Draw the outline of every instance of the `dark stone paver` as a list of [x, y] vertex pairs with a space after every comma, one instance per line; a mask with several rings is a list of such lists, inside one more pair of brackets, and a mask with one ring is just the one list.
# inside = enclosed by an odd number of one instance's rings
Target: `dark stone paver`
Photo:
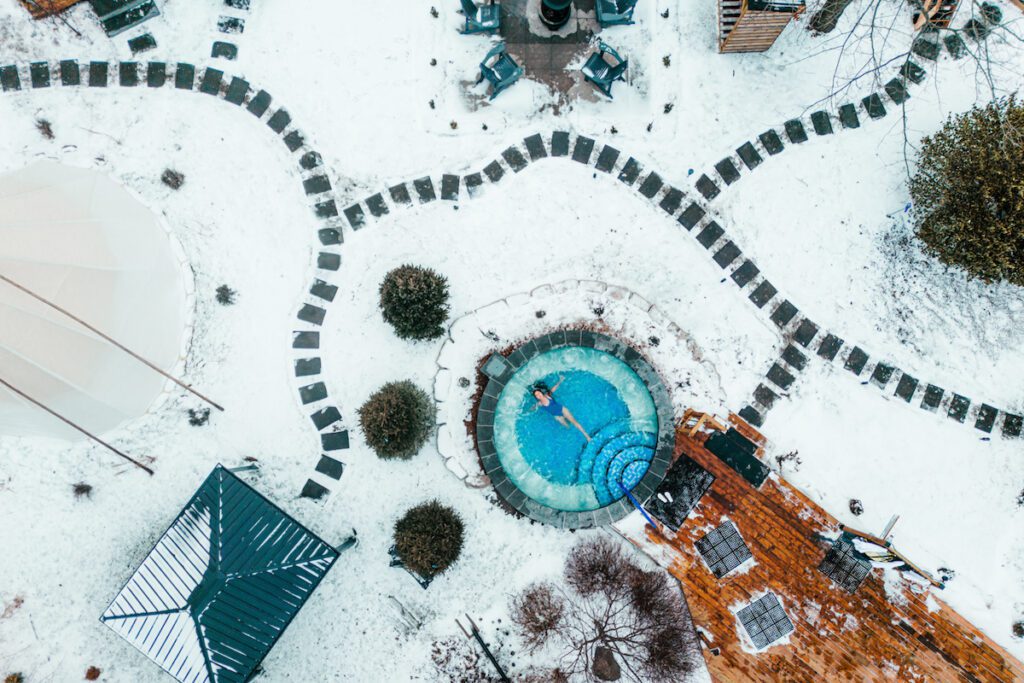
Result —
[[975, 428], [986, 433], [991, 433], [997, 416], [998, 410], [993, 406], [983, 403], [979, 409], [975, 423]]
[[617, 178], [626, 185], [632, 185], [638, 178], [641, 171], [641, 164], [635, 159], [630, 156]]
[[199, 88], [200, 92], [206, 94], [215, 96], [219, 95], [223, 77], [223, 71], [211, 68], [206, 68], [203, 75]]
[[320, 484], [308, 478], [300, 493], [300, 497], [308, 498], [314, 500], [319, 500], [330, 494], [330, 491]]
[[283, 141], [290, 152], [294, 152], [303, 147], [305, 141], [301, 133], [297, 130], [293, 130], [283, 137]]
[[763, 418], [761, 414], [752, 407], [748, 405], [741, 408], [738, 414], [741, 418], [753, 426], [758, 427], [763, 426]]
[[290, 114], [283, 108], [280, 108], [268, 119], [267, 124], [274, 132], [279, 134], [283, 132], [286, 127], [290, 124], [291, 120]]
[[557, 131], [552, 134], [551, 155], [555, 157], [567, 156], [569, 153], [569, 133], [564, 131]]
[[741, 288], [745, 286], [757, 276], [760, 271], [753, 261], [748, 259], [738, 268], [731, 274], [731, 277], [737, 285]]
[[902, 80], [898, 78], [894, 78], [887, 82], [884, 86], [886, 93], [893, 102], [898, 105], [903, 103], [910, 97]]
[[784, 145], [776, 132], [771, 129], [759, 135], [759, 139], [762, 145], [770, 155], [775, 155], [783, 151]]
[[798, 371], [802, 371], [805, 367], [808, 359], [807, 356], [796, 347], [791, 344], [789, 344], [783, 352], [781, 358], [787, 363]]
[[803, 346], [807, 348], [820, 329], [809, 318], [804, 318], [799, 325], [794, 333], [794, 339]]
[[970, 399], [961, 395], [954, 393], [947, 412], [948, 417], [958, 422], [963, 423], [965, 419], [971, 403]]
[[593, 139], [583, 136], [577, 136], [572, 155], [572, 159], [577, 162], [584, 164], [589, 164], [590, 158], [595, 144]]
[[324, 193], [331, 190], [331, 184], [329, 178], [325, 175], [317, 175], [304, 180], [303, 185], [306, 195], [314, 195]]
[[705, 213], [704, 209], [695, 202], [691, 202], [678, 218], [678, 222], [684, 226], [687, 230], [691, 230], [703, 217]]
[[864, 368], [869, 358], [867, 353], [860, 348], [855, 346], [847, 358], [844, 368], [856, 375], [860, 375]]
[[739, 156], [748, 169], [752, 170], [762, 163], [763, 159], [751, 142], [746, 142], [736, 150]]
[[1024, 417], [1019, 415], [1005, 414], [1002, 426], [1002, 434], [1006, 437], [1015, 438], [1020, 436], [1024, 425]]
[[[333, 301], [338, 291], [338, 287], [320, 279], [315, 279], [313, 284], [310, 288], [310, 294], [326, 301]], [[322, 268], [324, 266], [317, 264]], [[326, 255], [321, 253], [321, 256]], [[332, 269], [337, 271], [337, 268]]]
[[321, 455], [315, 470], [335, 480], [339, 480], [344, 470], [344, 464], [337, 460], [326, 455]]
[[917, 84], [921, 83], [924, 79], [926, 75], [926, 71], [910, 59], [900, 67], [900, 75], [912, 83]]
[[777, 293], [777, 289], [768, 280], [764, 280], [758, 285], [750, 295], [749, 298], [758, 308], [763, 308]]
[[843, 344], [843, 340], [834, 334], [828, 333], [824, 338], [819, 346], [817, 353], [820, 357], [830, 361], [834, 360]]
[[258, 118], [263, 116], [269, 108], [272, 101], [271, 95], [264, 90], [260, 90], [250, 101], [247, 107], [248, 111]]
[[419, 203], [428, 203], [437, 199], [436, 192], [432, 180], [429, 176], [414, 180], [413, 184]]
[[767, 409], [771, 409], [773, 406], [778, 396], [775, 392], [763, 384], [760, 384], [755, 388], [754, 395], [755, 400]]
[[45, 88], [50, 86], [50, 67], [48, 62], [34, 62], [30, 64], [30, 78], [32, 88]]
[[888, 365], [884, 363], [878, 363], [875, 368], [869, 379], [881, 388], [883, 388], [887, 385], [895, 370], [893, 366]]
[[724, 234], [724, 230], [714, 221], [709, 221], [705, 227], [701, 230], [696, 239], [704, 248], [708, 249]]
[[608, 145], [604, 145], [600, 152], [595, 166], [597, 170], [607, 173], [612, 171], [620, 153], [618, 150]]
[[524, 144], [532, 161], [547, 157], [547, 150], [542, 137], [540, 134], [535, 134], [524, 138]]
[[673, 187], [670, 187], [658, 205], [667, 213], [673, 216], [680, 208], [684, 195], [682, 191]]
[[21, 89], [21, 85], [20, 76], [16, 65], [12, 65], [0, 67], [0, 85], [4, 92]]
[[795, 377], [778, 364], [774, 363], [766, 375], [769, 380], [784, 390], [787, 390], [792, 384], [795, 379]]
[[798, 312], [797, 307], [788, 300], [784, 300], [776, 307], [771, 316], [771, 320], [780, 328], [785, 327], [795, 317]]
[[238, 55], [238, 47], [233, 43], [225, 41], [214, 41], [211, 48], [211, 58], [221, 58], [230, 61], [236, 60]]
[[326, 399], [327, 395], [326, 385], [322, 382], [316, 382], [299, 388], [300, 398], [303, 404], [307, 404]]
[[512, 146], [502, 152], [502, 156], [511, 169], [517, 173], [521, 171], [527, 167], [528, 161], [517, 147]]
[[321, 434], [321, 444], [323, 449], [327, 451], [333, 451], [347, 449], [349, 448], [349, 436], [346, 429], [341, 431], [325, 433]]
[[311, 170], [321, 165], [322, 165], [322, 159], [319, 153], [314, 151], [310, 151], [302, 155], [299, 162], [301, 167], [306, 170]]
[[233, 77], [228, 86], [224, 99], [228, 102], [240, 106], [243, 102], [249, 90], [249, 84], [244, 78]]
[[441, 181], [441, 199], [447, 201], [454, 201], [458, 200], [459, 194], [459, 176], [451, 174], [443, 174]]
[[157, 47], [157, 42], [154, 36], [149, 33], [144, 34], [128, 40], [128, 45], [133, 55], [139, 54]]
[[799, 119], [792, 119], [784, 123], [785, 132], [790, 141], [797, 144], [807, 141], [808, 137], [803, 125]]
[[108, 81], [109, 64], [107, 62], [91, 61], [88, 68], [89, 79], [88, 87], [107, 87]]
[[491, 182], [498, 182], [504, 175], [504, 170], [497, 161], [493, 161], [484, 168], [483, 172]]
[[652, 171], [647, 176], [641, 184], [638, 190], [640, 194], [649, 199], [654, 197], [663, 185], [663, 181], [657, 173]]
[[381, 193], [377, 193], [366, 199], [366, 204], [368, 209], [373, 216], [378, 218], [389, 213], [389, 209]]
[[310, 376], [313, 375], [320, 374], [321, 370], [321, 358], [305, 358], [303, 359], [297, 359], [294, 364], [295, 374], [298, 377]]
[[397, 204], [411, 204], [411, 197], [408, 188], [408, 186], [404, 183], [392, 187], [388, 189], [393, 202]]
[[338, 409], [334, 406], [330, 406], [312, 413], [310, 417], [317, 430], [321, 431], [333, 424], [341, 420], [341, 415]]
[[293, 332], [293, 344], [292, 348], [301, 349], [314, 349], [319, 348], [319, 332], [313, 331], [302, 331], [300, 332]]
[[941, 49], [938, 43], [921, 36], [912, 43], [911, 51], [915, 54], [925, 59], [935, 61], [938, 57]]
[[921, 408], [934, 412], [940, 404], [945, 391], [941, 388], [932, 384], [927, 384], [921, 403]]
[[326, 246], [342, 244], [342, 238], [340, 230], [336, 228], [323, 228], [318, 231], [318, 237], [322, 245]]
[[816, 134], [820, 136], [825, 135], [833, 134], [833, 129], [830, 116], [826, 111], [816, 111], [811, 114], [811, 120], [813, 128]]
[[315, 205], [315, 212], [318, 217], [323, 218], [331, 218], [338, 215], [338, 209], [335, 200], [327, 200], [329, 201], [319, 203]]
[[178, 62], [176, 66], [175, 71], [175, 86], [177, 89], [190, 90], [194, 87], [195, 77], [195, 66], [191, 64]]
[[943, 37], [943, 42], [948, 52], [953, 59], [959, 59], [968, 53], [967, 47], [964, 41], [960, 35], [956, 33], [948, 33]]
[[365, 214], [359, 203], [345, 208], [344, 213], [349, 223], [353, 229], [359, 229], [367, 224]]
[[118, 69], [119, 84], [123, 87], [136, 87], [139, 83], [138, 64], [134, 62], [120, 62]]
[[472, 197], [475, 193], [482, 185], [483, 181], [480, 173], [475, 173], [464, 176], [464, 181], [468, 194]]
[[918, 385], [918, 380], [906, 373], [902, 373], [895, 390], [894, 395], [909, 403]]
[[729, 186], [740, 179], [740, 174], [731, 158], [725, 158], [715, 164], [715, 168], [717, 172]]
[[80, 66], [78, 62], [73, 60], [62, 60], [60, 63], [60, 74], [62, 86], [76, 86], [80, 85]]
[[883, 117], [886, 115], [886, 111], [881, 99], [877, 93], [872, 93], [872, 94], [862, 99], [862, 104], [869, 117], [873, 119], [878, 119]]
[[708, 200], [712, 200], [720, 194], [720, 190], [717, 184], [709, 178], [706, 174], [702, 174], [696, 183], [696, 189]]
[[845, 104], [839, 107], [839, 115], [840, 121], [845, 129], [854, 129], [859, 128], [860, 124], [856, 109], [853, 104]]
[[738, 246], [731, 241], [727, 241], [713, 256], [713, 260], [722, 268], [724, 268], [734, 261], [740, 255], [741, 251]]
[[153, 88], [159, 88], [165, 86], [167, 79], [167, 65], [163, 62], [150, 62], [147, 66], [147, 74], [146, 78], [148, 87]]

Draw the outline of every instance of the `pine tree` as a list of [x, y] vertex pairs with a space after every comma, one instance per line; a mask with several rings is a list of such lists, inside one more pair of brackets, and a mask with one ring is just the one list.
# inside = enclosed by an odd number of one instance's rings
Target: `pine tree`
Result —
[[449, 293], [447, 279], [431, 269], [410, 265], [404, 265], [391, 271], [386, 275], [379, 288], [379, 304], [384, 320], [392, 325], [397, 336], [403, 339], [422, 340], [435, 339], [444, 333], [443, 325], [449, 314]]
[[425, 577], [433, 577], [445, 571], [458, 559], [463, 546], [464, 524], [456, 511], [435, 499], [412, 508], [396, 523], [394, 529], [395, 549], [399, 557], [407, 568]]
[[371, 396], [358, 410], [360, 425], [365, 439], [379, 457], [387, 459], [395, 458], [408, 459], [414, 456], [422, 447], [428, 438], [433, 427], [436, 413], [432, 400], [425, 392], [410, 381], [388, 382]]

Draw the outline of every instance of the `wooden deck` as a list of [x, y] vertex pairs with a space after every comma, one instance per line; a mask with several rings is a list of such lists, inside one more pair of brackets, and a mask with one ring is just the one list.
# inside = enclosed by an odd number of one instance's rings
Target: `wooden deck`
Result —
[[21, 4], [25, 6], [34, 18], [38, 19], [48, 17], [63, 11], [82, 0], [21, 0]]
[[[650, 528], [622, 525], [621, 532], [665, 566], [683, 584], [695, 625], [722, 651], [717, 657], [705, 648], [704, 655], [714, 680], [726, 682], [769, 681], [874, 681], [927, 682], [966, 681], [1001, 682], [1024, 681], [1024, 666], [940, 600], [941, 591], [930, 591], [901, 577], [891, 600], [887, 595], [880, 569], [874, 569], [852, 596], [816, 569], [831, 545], [822, 535], [834, 538], [839, 532], [838, 522], [794, 487], [773, 475], [757, 490], [703, 446], [707, 433], [679, 433], [676, 456], [686, 453], [717, 478], [676, 535], [664, 527], [661, 534]], [[735, 611], [769, 589], [779, 597], [796, 630], [778, 643], [756, 653], [741, 643]], [[755, 560], [717, 580], [708, 569], [693, 543], [726, 518], [737, 526]], [[746, 426], [748, 438], [761, 436]]]

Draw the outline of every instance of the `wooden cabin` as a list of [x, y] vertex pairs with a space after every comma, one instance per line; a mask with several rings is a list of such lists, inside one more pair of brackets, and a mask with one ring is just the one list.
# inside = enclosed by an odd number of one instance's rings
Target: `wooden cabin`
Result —
[[804, 0], [718, 0], [719, 30], [719, 53], [763, 52], [770, 48], [791, 20], [805, 10]]
[[906, 559], [904, 577], [873, 566], [851, 537], [875, 538], [846, 528], [804, 494], [769, 469], [763, 461], [765, 438], [736, 415], [718, 421], [688, 413], [677, 433], [676, 459], [658, 490], [645, 506], [657, 523], [657, 531], [635, 515], [616, 524], [615, 529], [674, 575], [681, 583], [712, 680], [733, 683], [907, 681], [938, 683], [1005, 683], [1024, 681], [1024, 665], [942, 601], [941, 584]]
[[83, 0], [20, 0], [22, 5], [28, 10], [35, 19], [39, 19], [51, 16], [63, 11]]

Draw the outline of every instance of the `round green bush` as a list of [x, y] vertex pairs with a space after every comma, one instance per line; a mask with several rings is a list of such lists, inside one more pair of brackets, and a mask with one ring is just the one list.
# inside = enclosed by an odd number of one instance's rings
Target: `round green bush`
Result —
[[360, 426], [366, 441], [379, 457], [387, 459], [409, 459], [419, 451], [430, 435], [435, 419], [435, 409], [432, 400], [425, 392], [410, 381], [389, 382], [375, 392], [358, 410]]
[[404, 265], [389, 272], [381, 283], [379, 291], [379, 304], [384, 320], [393, 327], [397, 336], [403, 339], [420, 340], [434, 339], [444, 334], [444, 325], [449, 313], [449, 290], [446, 278], [429, 268], [410, 265]]
[[433, 499], [410, 509], [396, 523], [394, 529], [395, 548], [399, 558], [407, 568], [425, 577], [433, 577], [445, 571], [458, 559], [463, 545], [464, 525], [461, 518], [455, 510]]
[[925, 250], [948, 265], [963, 268], [972, 276], [988, 282], [1004, 280], [1024, 287], [1024, 107], [1012, 97], [994, 100], [987, 105], [950, 118], [939, 131], [923, 140], [916, 171], [909, 184], [916, 234], [924, 242]]

